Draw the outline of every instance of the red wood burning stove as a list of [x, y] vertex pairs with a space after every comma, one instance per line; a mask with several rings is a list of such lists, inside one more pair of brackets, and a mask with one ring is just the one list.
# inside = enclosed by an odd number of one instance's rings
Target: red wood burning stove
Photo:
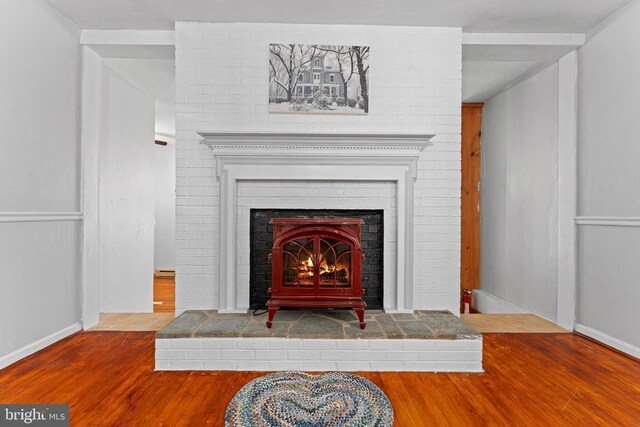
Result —
[[364, 310], [366, 304], [362, 298], [364, 292], [361, 285], [361, 265], [362, 261], [361, 234], [362, 219], [293, 218], [295, 219], [274, 219], [269, 222], [273, 224], [272, 273], [272, 286], [269, 290], [271, 297], [267, 303], [268, 309], [267, 327], [271, 328], [275, 313], [281, 307], [342, 308], [346, 307], [354, 309], [360, 322], [360, 328], [365, 329]]

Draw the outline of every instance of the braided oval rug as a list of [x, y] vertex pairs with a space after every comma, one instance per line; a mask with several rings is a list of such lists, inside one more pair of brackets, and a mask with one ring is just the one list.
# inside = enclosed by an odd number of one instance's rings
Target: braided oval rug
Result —
[[380, 427], [393, 426], [393, 409], [387, 396], [372, 382], [360, 376], [348, 373], [334, 372], [317, 375], [312, 375], [299, 372], [279, 372], [254, 379], [239, 390], [227, 407], [225, 418], [225, 427], [248, 427], [252, 426], [269, 427], [289, 426], [294, 427], [322, 427], [326, 426], [345, 427], [375, 426]]

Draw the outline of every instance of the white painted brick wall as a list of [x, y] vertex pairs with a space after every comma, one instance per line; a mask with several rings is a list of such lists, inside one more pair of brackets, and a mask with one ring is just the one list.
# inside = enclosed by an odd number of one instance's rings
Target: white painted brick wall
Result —
[[318, 339], [258, 338], [190, 338], [186, 339], [156, 339], [156, 370], [233, 370], [268, 371], [291, 370], [324, 371], [417, 371], [482, 372], [482, 339], [454, 340], [376, 340], [360, 339], [340, 340]]
[[[218, 208], [219, 184], [215, 177], [213, 157], [210, 151], [200, 143], [196, 131], [389, 132], [421, 132], [438, 134], [421, 158], [415, 192], [415, 242], [414, 309], [446, 309], [457, 313], [459, 294], [460, 223], [460, 114], [461, 92], [461, 30], [457, 28], [390, 27], [222, 23], [176, 23], [177, 230], [176, 289], [176, 310], [218, 308]], [[268, 43], [280, 42], [371, 45], [370, 94], [371, 104], [369, 116], [336, 116], [269, 114], [267, 105], [268, 91]], [[283, 203], [278, 196], [272, 201]]]

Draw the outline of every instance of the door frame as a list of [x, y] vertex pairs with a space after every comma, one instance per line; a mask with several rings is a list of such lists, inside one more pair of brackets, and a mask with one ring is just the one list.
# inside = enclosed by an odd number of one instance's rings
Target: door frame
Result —
[[482, 165], [482, 146], [481, 139], [482, 117], [482, 109], [485, 103], [463, 103], [461, 108], [461, 223], [460, 270], [460, 290], [461, 312], [463, 307], [462, 298], [465, 289], [480, 289], [480, 263], [481, 259], [480, 246], [480, 185]]

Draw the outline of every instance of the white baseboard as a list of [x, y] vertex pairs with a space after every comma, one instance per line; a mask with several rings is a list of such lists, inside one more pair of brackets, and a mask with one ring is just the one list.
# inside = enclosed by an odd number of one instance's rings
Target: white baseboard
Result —
[[99, 321], [99, 315], [97, 312], [96, 314], [92, 313], [88, 315], [86, 319], [83, 319], [82, 323], [82, 327], [81, 329], [87, 330], [93, 327], [98, 325]]
[[576, 332], [580, 333], [594, 339], [623, 352], [640, 359], [640, 348], [596, 330], [580, 324], [576, 324], [574, 328]]
[[69, 326], [48, 336], [29, 344], [6, 355], [0, 356], [0, 370], [58, 341], [78, 331], [82, 330], [82, 326], [81, 322], [77, 322]]
[[488, 314], [532, 314], [532, 312], [510, 302], [485, 291], [478, 289], [473, 290], [472, 307], [481, 313]]

